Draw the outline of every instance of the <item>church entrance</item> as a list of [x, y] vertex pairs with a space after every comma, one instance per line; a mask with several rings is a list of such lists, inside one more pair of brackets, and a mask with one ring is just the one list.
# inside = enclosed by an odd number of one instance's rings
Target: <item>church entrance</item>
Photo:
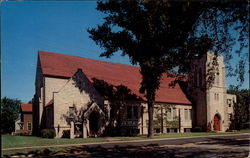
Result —
[[221, 120], [219, 115], [217, 113], [214, 117], [214, 131], [220, 131], [221, 130], [220, 127]]
[[98, 112], [95, 111], [93, 112], [89, 115], [89, 135], [90, 137], [94, 137], [97, 136], [99, 127], [99, 122], [100, 114], [99, 116]]

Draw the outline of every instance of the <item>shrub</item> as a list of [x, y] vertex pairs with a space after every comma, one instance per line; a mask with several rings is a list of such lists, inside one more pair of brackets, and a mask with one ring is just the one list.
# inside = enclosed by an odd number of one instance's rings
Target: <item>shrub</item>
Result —
[[41, 137], [44, 138], [54, 138], [56, 136], [55, 131], [54, 129], [42, 129], [41, 132]]
[[31, 135], [31, 131], [19, 131], [17, 132], [12, 132], [12, 135], [15, 136], [30, 136]]
[[70, 138], [70, 130], [63, 130], [63, 133], [62, 138]]

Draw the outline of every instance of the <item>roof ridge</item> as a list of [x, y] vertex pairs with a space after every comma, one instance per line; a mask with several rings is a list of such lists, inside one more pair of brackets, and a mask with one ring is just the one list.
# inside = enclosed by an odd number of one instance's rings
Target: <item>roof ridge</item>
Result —
[[96, 59], [88, 58], [74, 55], [62, 54], [63, 53], [53, 52], [41, 50], [38, 50], [38, 54], [42, 53], [46, 53], [59, 55], [71, 57], [81, 58], [89, 60], [93, 60], [97, 62], [100, 62], [110, 64], [118, 64], [123, 66], [127, 66], [140, 69], [140, 67], [132, 65], [125, 64], [114, 62], [105, 61]]
[[[141, 76], [139, 67], [124, 64], [105, 61], [76, 56], [45, 51], [39, 50], [38, 53], [41, 64], [41, 68], [43, 75], [53, 76], [58, 77], [65, 77], [70, 78], [76, 72], [78, 68], [81, 68], [88, 79], [91, 80], [94, 78], [105, 81], [116, 86], [119, 85], [123, 85], [131, 89], [134, 94], [139, 95], [143, 95], [138, 92], [141, 82]], [[173, 78], [167, 74], [172, 74], [171, 72], [167, 72], [162, 75], [161, 81], [161, 85], [157, 91], [156, 102], [174, 102], [179, 103], [192, 104], [185, 95], [179, 85], [174, 87], [170, 87], [167, 85], [177, 79], [175, 75], [179, 74], [174, 74]]]
[[[63, 53], [53, 52], [41, 50], [38, 50], [38, 54], [40, 54], [40, 52], [43, 53], [47, 53], [51, 54], [60, 55], [68, 57], [74, 57], [84, 59], [90, 60], [103, 63], [109, 64], [113, 64], [117, 65], [126, 66], [138, 69], [140, 69], [140, 67], [132, 65], [125, 64], [113, 62], [106, 61], [95, 59], [83, 57], [74, 55], [62, 54]], [[173, 72], [165, 72], [162, 74], [170, 75], [168, 74], [173, 75], [180, 75], [180, 74]], [[169, 77], [168, 75], [167, 77]]]

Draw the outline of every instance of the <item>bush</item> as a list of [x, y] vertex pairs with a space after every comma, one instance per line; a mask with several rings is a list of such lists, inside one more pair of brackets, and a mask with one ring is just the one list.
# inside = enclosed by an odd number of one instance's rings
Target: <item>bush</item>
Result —
[[41, 132], [41, 137], [44, 138], [54, 138], [56, 136], [55, 131], [54, 129], [42, 129]]
[[27, 131], [23, 132], [16, 133], [17, 136], [27, 136], [31, 135], [31, 132]]
[[70, 138], [70, 130], [63, 130], [63, 133], [62, 138]]

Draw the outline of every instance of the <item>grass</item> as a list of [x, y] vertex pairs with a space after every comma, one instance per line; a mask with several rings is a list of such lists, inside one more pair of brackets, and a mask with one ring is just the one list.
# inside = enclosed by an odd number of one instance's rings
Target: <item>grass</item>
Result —
[[[148, 138], [145, 136], [123, 137], [111, 137], [105, 138], [107, 137], [81, 139], [83, 138], [71, 139], [64, 138], [58, 139], [49, 139], [31, 136], [20, 136], [2, 135], [2, 149], [8, 148], [21, 147], [29, 147], [53, 145], [59, 145], [76, 144], [93, 143], [104, 142], [108, 142], [111, 140], [129, 141], [136, 140], [145, 140]], [[154, 139], [173, 138], [187, 137], [204, 136], [217, 135], [236, 134], [249, 132], [249, 130], [243, 130], [245, 131], [233, 132], [217, 132], [219, 133], [213, 132], [204, 132], [182, 133], [177, 133], [159, 134], [154, 136]], [[39, 152], [46, 148], [47, 147], [38, 147], [40, 148], [30, 149], [25, 149], [15, 150], [17, 149], [9, 150], [3, 150], [3, 154], [6, 155], [14, 154], [19, 152], [23, 153], [27, 153], [33, 151]], [[50, 150], [54, 151], [58, 151], [58, 150], [62, 151], [65, 150], [65, 147], [57, 147], [55, 148], [50, 148]]]
[[52, 145], [71, 144], [78, 144], [87, 143], [102, 142], [106, 140], [103, 138], [94, 138], [80, 139], [82, 138], [76, 139], [69, 139], [65, 138], [57, 139], [50, 139], [38, 137], [32, 136], [19, 136], [3, 135], [2, 138], [2, 146], [3, 150], [4, 148], [23, 147], [39, 146]]
[[[69, 139], [65, 138], [55, 139], [48, 139], [39, 137], [31, 136], [20, 136], [2, 135], [2, 149], [6, 148], [23, 147], [42, 146], [51, 145], [72, 144], [77, 144], [90, 143], [101, 142], [110, 141], [110, 139], [109, 138], [117, 140], [125, 141], [138, 140], [143, 140], [148, 138], [145, 136], [141, 136], [121, 137], [111, 137], [107, 138], [105, 137], [93, 138], [81, 139], [83, 138]], [[213, 132], [200, 132], [180, 133], [157, 134], [154, 137], [155, 139], [170, 138], [188, 137], [197, 136], [221, 135], [230, 134], [234, 134], [250, 132], [245, 130], [246, 131], [232, 132], [234, 133], [228, 132], [217, 132], [219, 133]]]

